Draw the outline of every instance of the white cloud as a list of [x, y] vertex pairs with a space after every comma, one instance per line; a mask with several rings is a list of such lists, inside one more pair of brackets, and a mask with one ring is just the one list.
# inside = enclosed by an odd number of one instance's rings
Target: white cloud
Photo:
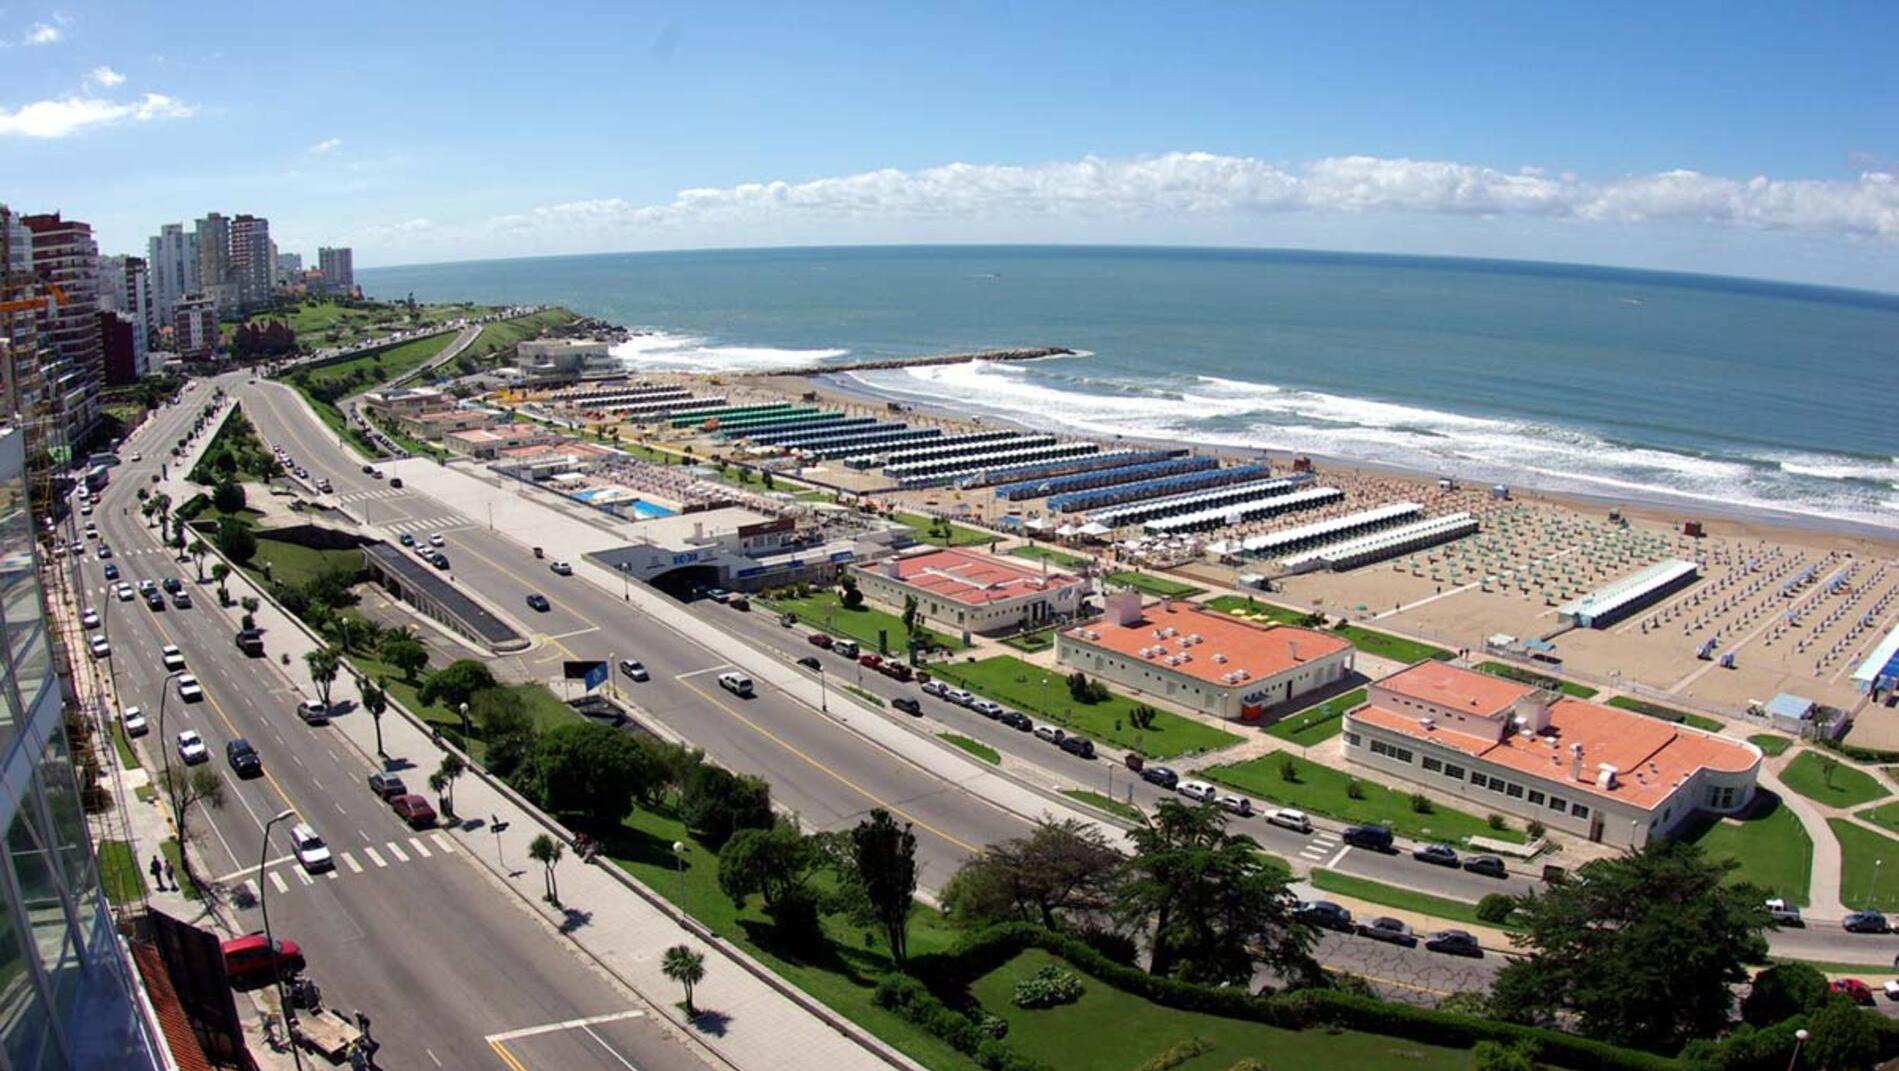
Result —
[[56, 43], [62, 39], [64, 33], [58, 26], [46, 23], [35, 22], [22, 38], [22, 43], [29, 45], [44, 45]]
[[343, 144], [342, 138], [332, 137], [318, 142], [308, 147], [308, 152], [315, 154], [326, 154], [339, 147]]
[[1010, 165], [956, 163], [913, 171], [886, 169], [795, 183], [781, 181], [681, 190], [667, 203], [636, 205], [617, 197], [560, 203], [493, 218], [488, 225], [512, 233], [589, 234], [604, 228], [655, 231], [789, 224], [994, 224], [1000, 222], [1114, 224], [1135, 220], [1191, 222], [1276, 214], [1411, 214], [1633, 223], [1661, 221], [1899, 241], [1899, 177], [1871, 169], [1850, 180], [1731, 179], [1683, 170], [1594, 181], [1532, 167], [1506, 171], [1479, 164], [1356, 156], [1326, 158], [1299, 165], [1280, 165], [1257, 158], [1178, 152], [1152, 156]]
[[147, 93], [140, 99], [122, 102], [90, 97], [69, 97], [62, 100], [46, 100], [29, 103], [11, 111], [0, 105], [0, 136], [13, 135], [37, 138], [62, 138], [90, 128], [128, 121], [144, 122], [153, 120], [187, 118], [197, 113], [197, 107], [157, 93]]
[[87, 82], [108, 88], [120, 85], [126, 81], [126, 77], [109, 66], [102, 65], [92, 69], [88, 74]]

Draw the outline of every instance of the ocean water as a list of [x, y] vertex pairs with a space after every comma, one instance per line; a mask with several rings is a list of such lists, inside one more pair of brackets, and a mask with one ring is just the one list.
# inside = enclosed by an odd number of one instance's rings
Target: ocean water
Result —
[[358, 278], [372, 296], [555, 303], [649, 332], [618, 350], [634, 368], [734, 370], [1018, 346], [1067, 346], [1085, 355], [1028, 362], [950, 365], [841, 375], [853, 388], [893, 399], [954, 405], [1049, 428], [1244, 448], [1286, 450], [1612, 498], [1779, 510], [1835, 521], [1899, 529], [1899, 296], [1732, 279], [1516, 262], [1267, 251], [1046, 247], [884, 247], [607, 255], [472, 262], [366, 270]]

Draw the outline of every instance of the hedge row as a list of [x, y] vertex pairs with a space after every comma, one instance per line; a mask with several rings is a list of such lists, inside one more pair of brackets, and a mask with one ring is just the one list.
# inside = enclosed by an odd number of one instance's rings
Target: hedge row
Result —
[[916, 979], [903, 975], [890, 975], [880, 980], [873, 993], [873, 1003], [893, 1012], [959, 1051], [974, 1058], [985, 1071], [1049, 1071], [1043, 1065], [1018, 1053], [1001, 1040], [1007, 1029], [1006, 1022], [984, 1012], [981, 1022], [949, 1006]]
[[1032, 946], [1056, 955], [1100, 981], [1162, 1006], [1298, 1030], [1319, 1027], [1338, 1027], [1449, 1047], [1468, 1048], [1483, 1040], [1533, 1046], [1545, 1061], [1575, 1071], [1672, 1071], [1682, 1065], [1670, 1058], [1602, 1043], [1550, 1029], [1524, 1026], [1320, 989], [1256, 996], [1240, 988], [1213, 988], [1156, 975], [1110, 960], [1079, 939], [1029, 924], [1006, 922], [971, 935], [952, 951], [916, 957], [912, 971], [939, 992], [962, 993], [976, 980]]
[[1824, 748], [1831, 750], [1863, 763], [1886, 764], [1899, 763], [1899, 750], [1875, 749], [1847, 743], [1820, 736], [1814, 741]]

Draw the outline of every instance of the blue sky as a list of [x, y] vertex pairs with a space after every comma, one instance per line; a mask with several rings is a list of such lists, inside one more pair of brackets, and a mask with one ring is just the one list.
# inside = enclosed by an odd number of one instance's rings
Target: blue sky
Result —
[[57, 208], [95, 223], [106, 251], [136, 251], [160, 223], [218, 211], [266, 214], [285, 250], [351, 243], [361, 265], [543, 253], [793, 243], [1036, 241], [1278, 245], [1579, 260], [1899, 288], [1899, 82], [1888, 50], [1899, 37], [1899, 5], [1607, 4], [597, 4], [324, 5], [235, 4], [22, 6], [0, 0], [0, 199], [26, 211]]

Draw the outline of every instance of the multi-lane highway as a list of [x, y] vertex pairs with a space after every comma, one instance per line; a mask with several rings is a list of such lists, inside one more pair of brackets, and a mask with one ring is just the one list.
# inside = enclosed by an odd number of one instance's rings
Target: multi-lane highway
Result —
[[[235, 649], [231, 628], [215, 609], [215, 584], [198, 585], [192, 563], [176, 561], [138, 515], [133, 488], [147, 483], [212, 393], [201, 383], [178, 405], [162, 409], [121, 448], [123, 459], [142, 451], [144, 460], [119, 465], [92, 518], [126, 582], [181, 576], [197, 605], [150, 611], [142, 600], [117, 601], [102, 574], [105, 563], [89, 552], [80, 567], [83, 596], [102, 616], [113, 649], [109, 664], [122, 704], [142, 706], [154, 728], [141, 742], [147, 767], [181, 766], [170, 739], [187, 727], [201, 733], [227, 786], [225, 805], [193, 817], [195, 870], [221, 890], [223, 910], [241, 932], [261, 927], [257, 898], [268, 894], [273, 931], [300, 943], [329, 1006], [361, 1009], [371, 1016], [383, 1067], [653, 1069], [689, 1071], [707, 1064], [639, 999], [592, 965], [441, 833], [411, 831], [366, 789], [371, 762], [325, 727], [305, 725], [294, 713], [300, 696], [270, 659], [248, 659]], [[268, 848], [262, 839], [266, 820], [289, 807], [328, 841], [337, 862], [331, 871], [309, 874], [290, 854], [287, 823], [277, 825]], [[161, 662], [161, 646], [178, 646], [205, 691], [203, 702], [184, 704]], [[225, 744], [242, 736], [263, 755], [264, 776], [239, 780], [225, 762]], [[585, 1019], [585, 1028], [553, 1026]]]

